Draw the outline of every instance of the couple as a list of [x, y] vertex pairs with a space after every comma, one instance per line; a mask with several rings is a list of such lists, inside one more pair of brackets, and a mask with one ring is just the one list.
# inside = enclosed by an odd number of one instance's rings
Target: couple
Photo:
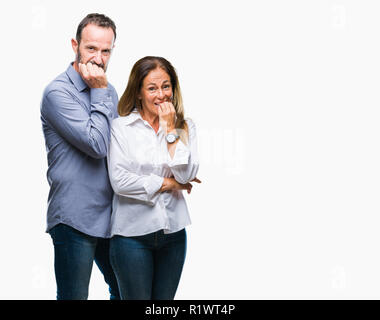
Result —
[[191, 181], [200, 182], [196, 177], [199, 165], [196, 148], [196, 134], [194, 122], [184, 119], [184, 112], [178, 79], [174, 68], [166, 59], [159, 57], [145, 57], [136, 62], [132, 69], [126, 89], [119, 102], [115, 88], [108, 82], [105, 74], [116, 36], [116, 27], [111, 19], [101, 14], [89, 14], [79, 24], [75, 39], [70, 40], [77, 59], [45, 88], [41, 104], [41, 117], [47, 152], [48, 164], [47, 178], [50, 186], [48, 199], [47, 230], [51, 236], [54, 246], [54, 262], [57, 287], [57, 299], [87, 299], [91, 272], [94, 259], [103, 274], [109, 289], [111, 299], [173, 299], [179, 282], [186, 253], [186, 236], [185, 227], [191, 223], [182, 191], [191, 192]]

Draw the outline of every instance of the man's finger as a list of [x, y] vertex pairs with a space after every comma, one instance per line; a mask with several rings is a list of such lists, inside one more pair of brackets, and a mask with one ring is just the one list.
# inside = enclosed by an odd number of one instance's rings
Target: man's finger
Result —
[[80, 63], [79, 65], [79, 69], [82, 74], [85, 77], [83, 78], [87, 78], [89, 75], [88, 70], [85, 64]]
[[88, 71], [91, 76], [94, 76], [95, 74], [94, 65], [90, 62], [88, 62], [86, 66]]
[[93, 69], [96, 76], [102, 76], [104, 75], [104, 71], [103, 68], [102, 68], [99, 66], [95, 64], [93, 64]]
[[195, 177], [192, 181], [194, 182], [201, 183], [201, 179], [200, 181], [199, 179]]

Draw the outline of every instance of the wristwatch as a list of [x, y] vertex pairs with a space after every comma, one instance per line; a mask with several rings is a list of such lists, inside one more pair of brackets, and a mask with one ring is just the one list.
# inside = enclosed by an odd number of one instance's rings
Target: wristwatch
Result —
[[180, 136], [173, 133], [170, 133], [166, 135], [166, 139], [167, 143], [171, 144], [175, 142], [179, 137]]

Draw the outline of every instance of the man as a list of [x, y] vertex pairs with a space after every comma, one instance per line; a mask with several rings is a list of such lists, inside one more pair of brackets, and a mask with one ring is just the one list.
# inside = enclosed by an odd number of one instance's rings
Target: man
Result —
[[66, 71], [60, 75], [47, 86], [44, 92], [41, 104], [41, 117], [47, 152], [48, 162], [47, 178], [51, 189], [48, 196], [47, 229], [53, 239], [55, 259], [55, 273], [57, 285], [57, 299], [87, 299], [91, 272], [94, 259], [103, 274], [110, 291], [111, 299], [120, 299], [116, 280], [109, 261], [108, 242], [113, 191], [109, 182], [105, 158], [108, 150], [111, 120], [117, 116], [118, 97], [114, 87], [108, 82], [105, 74], [116, 36], [116, 27], [111, 19], [101, 14], [89, 14], [80, 22], [75, 39], [70, 40], [76, 57], [75, 62], [70, 64]]

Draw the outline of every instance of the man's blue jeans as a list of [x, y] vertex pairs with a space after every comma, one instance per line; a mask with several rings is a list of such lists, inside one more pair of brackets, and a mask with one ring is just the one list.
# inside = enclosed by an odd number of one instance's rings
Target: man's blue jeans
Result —
[[94, 260], [103, 274], [105, 281], [109, 286], [110, 296], [111, 301], [120, 299], [116, 278], [111, 266], [109, 259], [109, 239], [93, 237], [80, 232], [73, 228], [63, 224], [58, 224], [49, 231], [53, 241], [55, 256], [55, 272], [57, 287], [57, 300], [84, 300], [88, 298], [88, 291], [91, 273]]
[[131, 237], [115, 236], [110, 240], [110, 253], [111, 263], [117, 277], [121, 299], [134, 300], [173, 300], [179, 283], [185, 259], [186, 251], [186, 232], [183, 228], [181, 231], [169, 234], [164, 234], [162, 230], [147, 235]]

